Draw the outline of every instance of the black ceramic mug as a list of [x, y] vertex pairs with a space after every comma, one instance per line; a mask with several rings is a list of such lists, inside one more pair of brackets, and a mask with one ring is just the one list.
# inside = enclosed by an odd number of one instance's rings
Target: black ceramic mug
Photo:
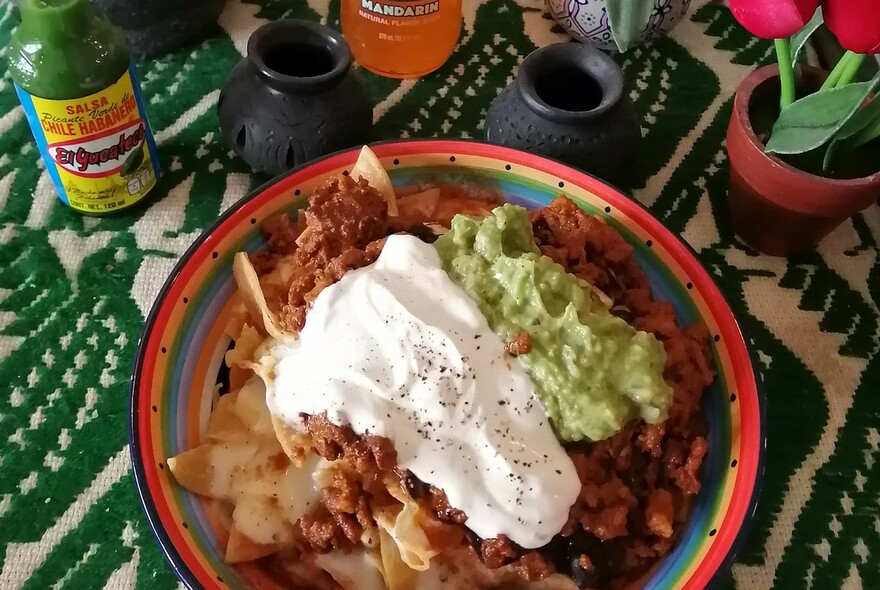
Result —
[[350, 49], [340, 34], [320, 24], [296, 20], [282, 20], [266, 24], [253, 33], [248, 43], [248, 56], [233, 69], [222, 90], [218, 105], [218, 114], [224, 137], [236, 154], [258, 172], [277, 175], [325, 154], [369, 142], [372, 128], [372, 103], [353, 69]]
[[513, 147], [559, 160], [602, 178], [619, 179], [634, 156], [641, 139], [639, 119], [624, 89], [624, 78], [621, 70], [609, 56], [588, 45], [576, 43], [558, 43], [536, 50], [522, 62], [516, 80], [502, 91], [492, 104], [486, 116], [485, 133], [488, 142]]

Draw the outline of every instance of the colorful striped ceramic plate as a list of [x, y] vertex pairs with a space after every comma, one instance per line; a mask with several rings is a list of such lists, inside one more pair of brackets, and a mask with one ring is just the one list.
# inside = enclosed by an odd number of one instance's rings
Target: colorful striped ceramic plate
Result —
[[[656, 567], [645, 584], [645, 589], [703, 588], [720, 572], [727, 568], [755, 508], [763, 456], [763, 402], [744, 338], [727, 303], [691, 251], [639, 205], [609, 186], [561, 164], [523, 152], [476, 143], [451, 141], [415, 141], [381, 144], [374, 148], [397, 186], [428, 182], [457, 183], [500, 191], [507, 200], [533, 208], [543, 206], [563, 191], [591, 214], [602, 216], [634, 246], [637, 259], [649, 276], [656, 297], [672, 302], [685, 325], [703, 321], [714, 335], [713, 349], [719, 376], [705, 398], [704, 411], [709, 423], [710, 452], [702, 468], [703, 487], [676, 548]], [[263, 245], [259, 223], [275, 214], [301, 208], [307, 196], [321, 181], [354, 165], [357, 150], [326, 157], [271, 183], [235, 205], [188, 250], [165, 285], [149, 317], [139, 348], [131, 389], [131, 453], [137, 487], [149, 522], [172, 566], [188, 588], [247, 589], [267, 586], [255, 568], [232, 568], [223, 563], [216, 536], [222, 534], [210, 508], [175, 483], [164, 465], [167, 458], [198, 444], [208, 416], [219, 369], [228, 344], [221, 331], [230, 312], [229, 299], [234, 287], [231, 270], [233, 255], [240, 250], [255, 251]]]

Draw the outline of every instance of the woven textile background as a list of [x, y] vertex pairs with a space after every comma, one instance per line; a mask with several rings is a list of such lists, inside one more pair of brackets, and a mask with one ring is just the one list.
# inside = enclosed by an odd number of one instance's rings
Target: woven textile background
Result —
[[[57, 202], [7, 75], [0, 82], [0, 590], [65, 588], [164, 589], [178, 586], [145, 524], [130, 476], [126, 427], [127, 386], [137, 338], [156, 292], [184, 249], [217, 215], [265, 179], [253, 177], [221, 142], [215, 110], [220, 84], [244, 51], [248, 34], [265, 21], [292, 16], [337, 24], [339, 0], [230, 0], [215, 37], [200, 45], [138, 66], [167, 174], [154, 198], [137, 212], [101, 219], [78, 216]], [[770, 44], [754, 39], [737, 26], [722, 3], [697, 2], [672, 36], [619, 58], [643, 121], [644, 147], [624, 187], [692, 245], [721, 286], [754, 341], [767, 389], [769, 442], [762, 500], [753, 530], [725, 586], [731, 588], [880, 588], [880, 363], [878, 330], [880, 210], [875, 206], [846, 223], [814, 252], [787, 260], [754, 255], [734, 238], [725, 212], [727, 165], [723, 141], [735, 86], [755, 65], [772, 60]], [[541, 0], [465, 0], [463, 37], [456, 53], [441, 71], [413, 83], [366, 77], [374, 97], [377, 138], [441, 136], [480, 138], [485, 109], [534, 47], [565, 39], [544, 15]], [[6, 45], [19, 17], [7, 1], [0, 8], [0, 45]]]

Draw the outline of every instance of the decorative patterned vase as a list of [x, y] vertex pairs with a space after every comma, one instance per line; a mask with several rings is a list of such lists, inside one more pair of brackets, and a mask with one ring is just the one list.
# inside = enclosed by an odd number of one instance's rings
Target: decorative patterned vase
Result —
[[91, 0], [92, 4], [106, 13], [112, 22], [125, 31], [133, 53], [139, 55], [153, 56], [165, 53], [187, 43], [194, 42], [217, 29], [217, 21], [227, 0], [187, 0], [183, 3], [179, 0]]
[[320, 156], [369, 141], [372, 127], [372, 104], [357, 74], [351, 69], [352, 59], [350, 49], [340, 34], [320, 24], [296, 20], [282, 20], [266, 24], [253, 33], [248, 43], [248, 55], [233, 69], [222, 90], [218, 105], [218, 114], [223, 134], [233, 150], [256, 171], [277, 175]]
[[[604, 50], [616, 49], [609, 23], [606, 7], [606, 0], [545, 0], [546, 6], [552, 17], [574, 38], [583, 42], [588, 42]], [[682, 18], [689, 8], [691, 0], [655, 0], [655, 8], [650, 20], [641, 37], [642, 42], [668, 34]]]
[[517, 148], [556, 159], [605, 179], [616, 179], [632, 158], [641, 140], [639, 121], [633, 106], [624, 90], [624, 74], [609, 56], [588, 45], [569, 43], [558, 43], [536, 50], [523, 61], [515, 81], [501, 92], [487, 111], [485, 134], [488, 142]]
[[[873, 204], [880, 196], [880, 174], [877, 170], [878, 150], [860, 154], [847, 154], [851, 160], [864, 162], [875, 173], [855, 178], [833, 179], [805, 172], [764, 151], [764, 145], [752, 123], [766, 117], [755, 116], [764, 110], [768, 102], [777, 111], [780, 84], [777, 65], [769, 65], [755, 71], [743, 80], [735, 95], [733, 109], [726, 137], [726, 143], [730, 164], [728, 202], [733, 230], [748, 244], [766, 254], [783, 256], [814, 248], [822, 239], [849, 217]], [[827, 72], [811, 66], [801, 65], [799, 83], [812, 90], [819, 88], [827, 76]]]

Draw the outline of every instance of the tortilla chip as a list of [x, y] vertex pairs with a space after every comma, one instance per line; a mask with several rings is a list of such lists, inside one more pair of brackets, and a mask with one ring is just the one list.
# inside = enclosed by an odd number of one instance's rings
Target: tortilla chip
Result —
[[417, 572], [411, 568], [402, 560], [398, 544], [385, 529], [380, 529], [380, 552], [382, 564], [382, 572], [387, 590], [411, 590], [416, 588]]
[[597, 301], [604, 307], [609, 311], [614, 305], [614, 301], [605, 293], [599, 289], [592, 285], [590, 285], [591, 289], [591, 296]]
[[233, 526], [230, 530], [224, 560], [228, 563], [233, 564], [255, 560], [270, 555], [288, 547], [289, 544], [282, 543], [262, 544], [256, 543], [240, 531]]
[[241, 389], [254, 375], [250, 365], [257, 349], [264, 340], [264, 336], [255, 328], [246, 323], [242, 328], [233, 348], [226, 353], [225, 362], [229, 370], [229, 386], [231, 390]]
[[213, 468], [211, 462], [211, 445], [202, 445], [178, 455], [167, 460], [168, 467], [180, 485], [195, 493], [208, 496], [212, 493], [212, 476]]
[[307, 434], [298, 432], [285, 424], [285, 423], [273, 416], [272, 423], [278, 442], [293, 464], [299, 467], [303, 466], [313, 447], [310, 438]]
[[[380, 530], [385, 532], [396, 546], [399, 558], [411, 569], [417, 571], [424, 571], [430, 568], [430, 560], [440, 552], [430, 546], [427, 536], [421, 526], [420, 507], [400, 486], [399, 482], [389, 478], [385, 482], [390, 495], [403, 504], [399, 506], [388, 507], [375, 511], [374, 516]], [[380, 539], [380, 547], [385, 544]]]
[[208, 441], [219, 442], [245, 442], [248, 438], [247, 428], [235, 412], [235, 404], [238, 394], [237, 390], [220, 397], [214, 405], [205, 436]]
[[167, 463], [171, 472], [180, 485], [195, 493], [219, 499], [229, 499], [232, 483], [233, 474], [252, 459], [256, 448], [246, 443], [207, 443], [168, 459]]
[[233, 275], [246, 307], [262, 332], [270, 335], [280, 340], [290, 339], [292, 336], [283, 332], [277, 317], [269, 308], [260, 284], [258, 276], [246, 253], [240, 252], [235, 255], [233, 263]]
[[274, 442], [275, 438], [272, 422], [271, 415], [267, 406], [265, 385], [259, 377], [252, 375], [238, 393], [235, 399], [234, 412], [248, 431], [257, 437], [265, 438]]
[[295, 242], [298, 247], [302, 247], [303, 245], [309, 238], [313, 233], [315, 229], [311, 226], [306, 226], [302, 233], [296, 238]]
[[400, 216], [410, 216], [422, 219], [433, 219], [440, 200], [440, 188], [433, 188], [424, 191], [403, 197], [397, 200], [398, 211]]
[[256, 328], [247, 323], [243, 325], [238, 338], [235, 342], [233, 348], [226, 353], [225, 358], [226, 365], [231, 368], [237, 365], [243, 365], [251, 362], [258, 347], [265, 339]]
[[387, 203], [388, 207], [388, 214], [392, 216], [398, 216], [398, 207], [396, 198], [392, 183], [388, 174], [375, 154], [369, 147], [364, 146], [361, 151], [357, 161], [351, 171], [351, 176], [356, 179], [361, 178], [365, 179], [373, 188], [377, 190]]
[[330, 574], [338, 585], [344, 590], [387, 590], [381, 571], [381, 566], [377, 557], [371, 553], [362, 549], [349, 551], [335, 550], [325, 554], [315, 555], [314, 564]]
[[[266, 590], [282, 588], [292, 589], [307, 588], [311, 590], [340, 590], [338, 584], [329, 573], [317, 566], [314, 562], [316, 556], [307, 554], [302, 556], [294, 553], [288, 555], [280, 554], [273, 560], [276, 567], [272, 570], [278, 577], [273, 576], [274, 585], [266, 585]], [[238, 568], [248, 568], [253, 566], [247, 565], [239, 565]], [[247, 576], [248, 581], [255, 580], [255, 576]], [[257, 588], [263, 589], [262, 585]]]
[[241, 296], [237, 290], [231, 297], [233, 304], [233, 309], [229, 319], [224, 329], [224, 333], [230, 338], [234, 340], [238, 339], [242, 329], [250, 318], [249, 312], [241, 299]]

